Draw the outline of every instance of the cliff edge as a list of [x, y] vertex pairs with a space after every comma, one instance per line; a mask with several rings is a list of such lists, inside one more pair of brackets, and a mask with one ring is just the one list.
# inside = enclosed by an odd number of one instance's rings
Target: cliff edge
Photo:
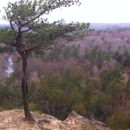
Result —
[[6, 110], [8, 111], [4, 111], [0, 112], [0, 130], [109, 130], [111, 129], [107, 127], [107, 125], [101, 122], [97, 121], [91, 121], [86, 118], [79, 115], [75, 112], [74, 111], [63, 121], [59, 120], [52, 116], [45, 114], [40, 114], [33, 112], [32, 113], [33, 117], [34, 115], [35, 122], [33, 122], [31, 123], [23, 120], [24, 116], [24, 111], [22, 110]]

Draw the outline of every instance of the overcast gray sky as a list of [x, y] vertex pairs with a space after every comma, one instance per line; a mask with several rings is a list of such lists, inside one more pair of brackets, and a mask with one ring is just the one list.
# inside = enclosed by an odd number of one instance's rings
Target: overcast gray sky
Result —
[[[81, 2], [81, 6], [79, 6], [75, 5], [68, 8], [56, 9], [58, 10], [52, 11], [54, 12], [49, 15], [49, 20], [51, 21], [58, 20], [62, 18], [68, 22], [71, 21], [87, 22], [94, 23], [130, 23], [130, 0], [80, 0]], [[9, 1], [12, 2], [17, 1], [15, 0], [2, 0], [0, 1], [0, 5], [1, 11], [3, 6], [6, 6]], [[0, 23], [4, 23], [4, 21], [0, 20]]]

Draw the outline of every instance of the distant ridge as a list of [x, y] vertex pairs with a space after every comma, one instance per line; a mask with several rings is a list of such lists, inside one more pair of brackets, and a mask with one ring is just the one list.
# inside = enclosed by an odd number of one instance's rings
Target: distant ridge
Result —
[[[130, 23], [90, 23], [90, 28], [92, 28], [98, 30], [103, 30], [109, 28], [107, 27], [112, 28], [119, 28], [130, 27]], [[0, 24], [0, 27], [8, 27], [11, 25], [7, 24]]]
[[9, 27], [11, 25], [7, 24], [0, 24], [0, 27]]
[[93, 28], [97, 30], [104, 30], [108, 28], [114, 28], [112, 29], [116, 28], [119, 28], [130, 27], [130, 23], [90, 23], [90, 28]]

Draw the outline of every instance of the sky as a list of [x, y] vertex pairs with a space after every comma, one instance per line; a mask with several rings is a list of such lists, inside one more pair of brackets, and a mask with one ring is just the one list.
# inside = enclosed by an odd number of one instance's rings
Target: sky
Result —
[[[68, 22], [74, 21], [95, 23], [130, 23], [130, 0], [80, 0], [81, 4], [80, 6], [76, 5], [66, 8], [58, 9], [52, 12], [48, 17], [49, 21], [51, 21], [63, 19]], [[4, 9], [2, 7], [6, 6], [9, 1], [12, 2], [17, 1], [15, 0], [4, 0], [0, 1], [0, 10]], [[0, 19], [0, 23], [6, 23], [6, 22]], [[0, 15], [1, 17], [1, 13]]]

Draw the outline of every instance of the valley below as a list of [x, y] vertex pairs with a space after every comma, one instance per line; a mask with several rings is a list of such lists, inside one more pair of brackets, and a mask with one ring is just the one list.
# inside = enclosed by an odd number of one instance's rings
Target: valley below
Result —
[[[57, 130], [72, 130], [78, 128], [81, 130], [110, 130], [108, 129], [117, 130], [117, 129], [126, 130], [130, 127], [130, 53], [130, 26], [127, 24], [92, 24], [91, 27], [95, 29], [95, 30], [81, 39], [76, 41], [65, 43], [62, 40], [58, 42], [55, 49], [45, 51], [43, 55], [37, 54], [36, 56], [32, 55], [28, 58], [28, 65], [27, 72], [29, 88], [28, 102], [31, 111], [41, 113], [41, 115], [33, 113], [35, 118], [37, 121], [32, 125], [24, 123], [21, 117], [23, 117], [23, 111], [15, 109], [23, 107], [21, 88], [20, 86], [22, 74], [21, 73], [21, 59], [15, 50], [12, 54], [7, 54], [5, 53], [0, 55], [0, 82], [1, 80], [0, 89], [0, 122], [1, 120], [0, 129], [8, 130], [6, 126], [10, 126], [14, 130], [21, 124], [21, 129], [29, 128], [33, 130], [32, 126], [40, 130], [44, 128], [45, 125], [48, 130], [54, 129]], [[99, 123], [101, 127], [95, 127], [93, 120], [95, 124]], [[16, 117], [17, 113], [19, 113], [19, 117]], [[19, 121], [17, 125], [17, 120]]]

